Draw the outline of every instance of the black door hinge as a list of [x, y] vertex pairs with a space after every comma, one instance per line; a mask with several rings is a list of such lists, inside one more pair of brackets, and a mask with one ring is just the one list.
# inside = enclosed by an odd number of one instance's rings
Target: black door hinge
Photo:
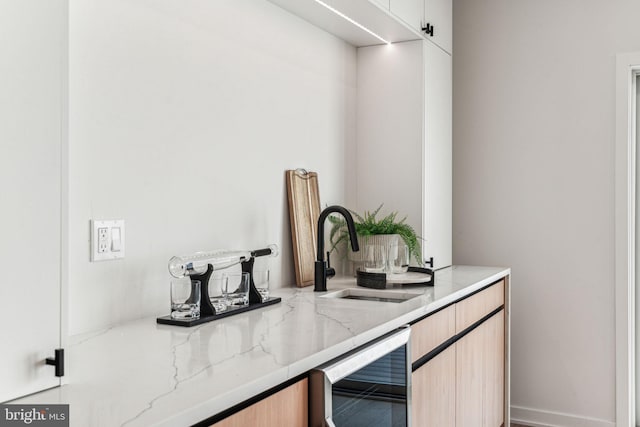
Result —
[[422, 26], [422, 31], [426, 33], [428, 35], [432, 37], [434, 36], [434, 28], [436, 28], [429, 23], [425, 23], [427, 24], [423, 27]]
[[60, 377], [64, 376], [64, 349], [60, 348], [61, 349], [55, 349], [55, 358], [46, 358], [46, 364], [55, 366], [55, 376]]

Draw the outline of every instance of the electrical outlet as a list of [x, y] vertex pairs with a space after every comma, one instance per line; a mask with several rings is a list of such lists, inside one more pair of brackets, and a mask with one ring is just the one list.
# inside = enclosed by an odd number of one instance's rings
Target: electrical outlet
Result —
[[98, 248], [97, 252], [99, 253], [103, 253], [107, 252], [109, 243], [108, 235], [108, 231], [109, 229], [105, 227], [100, 227], [102, 228], [98, 228]]
[[91, 220], [91, 251], [90, 260], [94, 262], [124, 258], [125, 228], [124, 220]]

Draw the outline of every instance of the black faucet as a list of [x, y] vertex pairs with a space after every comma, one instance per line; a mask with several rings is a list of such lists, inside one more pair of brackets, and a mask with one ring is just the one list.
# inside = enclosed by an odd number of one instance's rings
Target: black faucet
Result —
[[318, 221], [317, 244], [317, 260], [315, 263], [315, 280], [314, 291], [327, 291], [326, 282], [327, 278], [335, 275], [335, 269], [330, 267], [329, 252], [327, 252], [327, 261], [323, 261], [324, 253], [324, 223], [329, 214], [334, 213], [340, 213], [345, 218], [350, 238], [352, 251], [356, 252], [359, 251], [359, 247], [353, 218], [347, 209], [341, 206], [334, 205], [326, 208], [321, 212]]

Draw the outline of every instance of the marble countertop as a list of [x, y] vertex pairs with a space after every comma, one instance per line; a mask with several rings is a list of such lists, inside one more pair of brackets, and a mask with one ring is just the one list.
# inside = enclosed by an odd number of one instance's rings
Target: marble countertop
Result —
[[313, 293], [313, 287], [276, 289], [273, 294], [282, 298], [282, 303], [190, 328], [156, 324], [155, 316], [125, 323], [91, 334], [70, 338], [65, 353], [66, 374], [65, 385], [20, 399], [12, 403], [50, 404], [65, 403], [70, 405], [70, 426], [184, 426], [201, 421], [276, 385], [280, 384], [398, 327], [423, 316], [509, 274], [509, 268], [455, 266], [437, 272], [435, 287], [410, 287], [405, 290], [421, 295], [401, 303], [349, 300], [322, 297], [328, 293], [357, 285], [354, 278], [335, 278], [329, 281], [327, 293]]

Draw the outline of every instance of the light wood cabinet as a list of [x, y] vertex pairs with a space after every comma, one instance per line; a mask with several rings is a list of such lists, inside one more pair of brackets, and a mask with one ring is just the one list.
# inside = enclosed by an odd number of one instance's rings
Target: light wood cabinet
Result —
[[433, 350], [455, 334], [455, 306], [451, 305], [412, 325], [411, 350], [411, 358], [413, 364], [420, 358]]
[[412, 376], [412, 415], [413, 425], [423, 427], [455, 427], [456, 377], [456, 355], [454, 346], [451, 346], [415, 371]]
[[[505, 424], [505, 416], [508, 403], [506, 388], [507, 359], [506, 344], [506, 304], [507, 278], [483, 290], [448, 307], [412, 325], [412, 360], [415, 366], [424, 363], [412, 373], [413, 392], [412, 415], [414, 424], [420, 426], [499, 427]], [[448, 343], [452, 344], [441, 351]], [[422, 361], [431, 357], [426, 363]]]
[[496, 309], [504, 304], [505, 298], [505, 280], [501, 281], [483, 290], [472, 296], [461, 301], [456, 304], [456, 323], [455, 332], [460, 333]]
[[484, 342], [486, 325], [484, 323], [455, 343], [456, 353], [456, 421], [458, 426], [473, 427], [483, 427], [483, 394], [485, 387], [484, 382], [485, 378], [484, 369]]
[[503, 310], [486, 321], [486, 327], [483, 332], [484, 333], [483, 358], [483, 371], [484, 375], [483, 382], [483, 426], [492, 427], [503, 425], [505, 408], [504, 404], [505, 386], [505, 311]]
[[262, 400], [212, 425], [211, 427], [280, 427], [284, 426], [291, 427], [306, 427], [308, 424], [308, 380], [305, 378]]
[[456, 419], [459, 426], [497, 427], [502, 426], [504, 419], [504, 310], [501, 310], [456, 343]]

